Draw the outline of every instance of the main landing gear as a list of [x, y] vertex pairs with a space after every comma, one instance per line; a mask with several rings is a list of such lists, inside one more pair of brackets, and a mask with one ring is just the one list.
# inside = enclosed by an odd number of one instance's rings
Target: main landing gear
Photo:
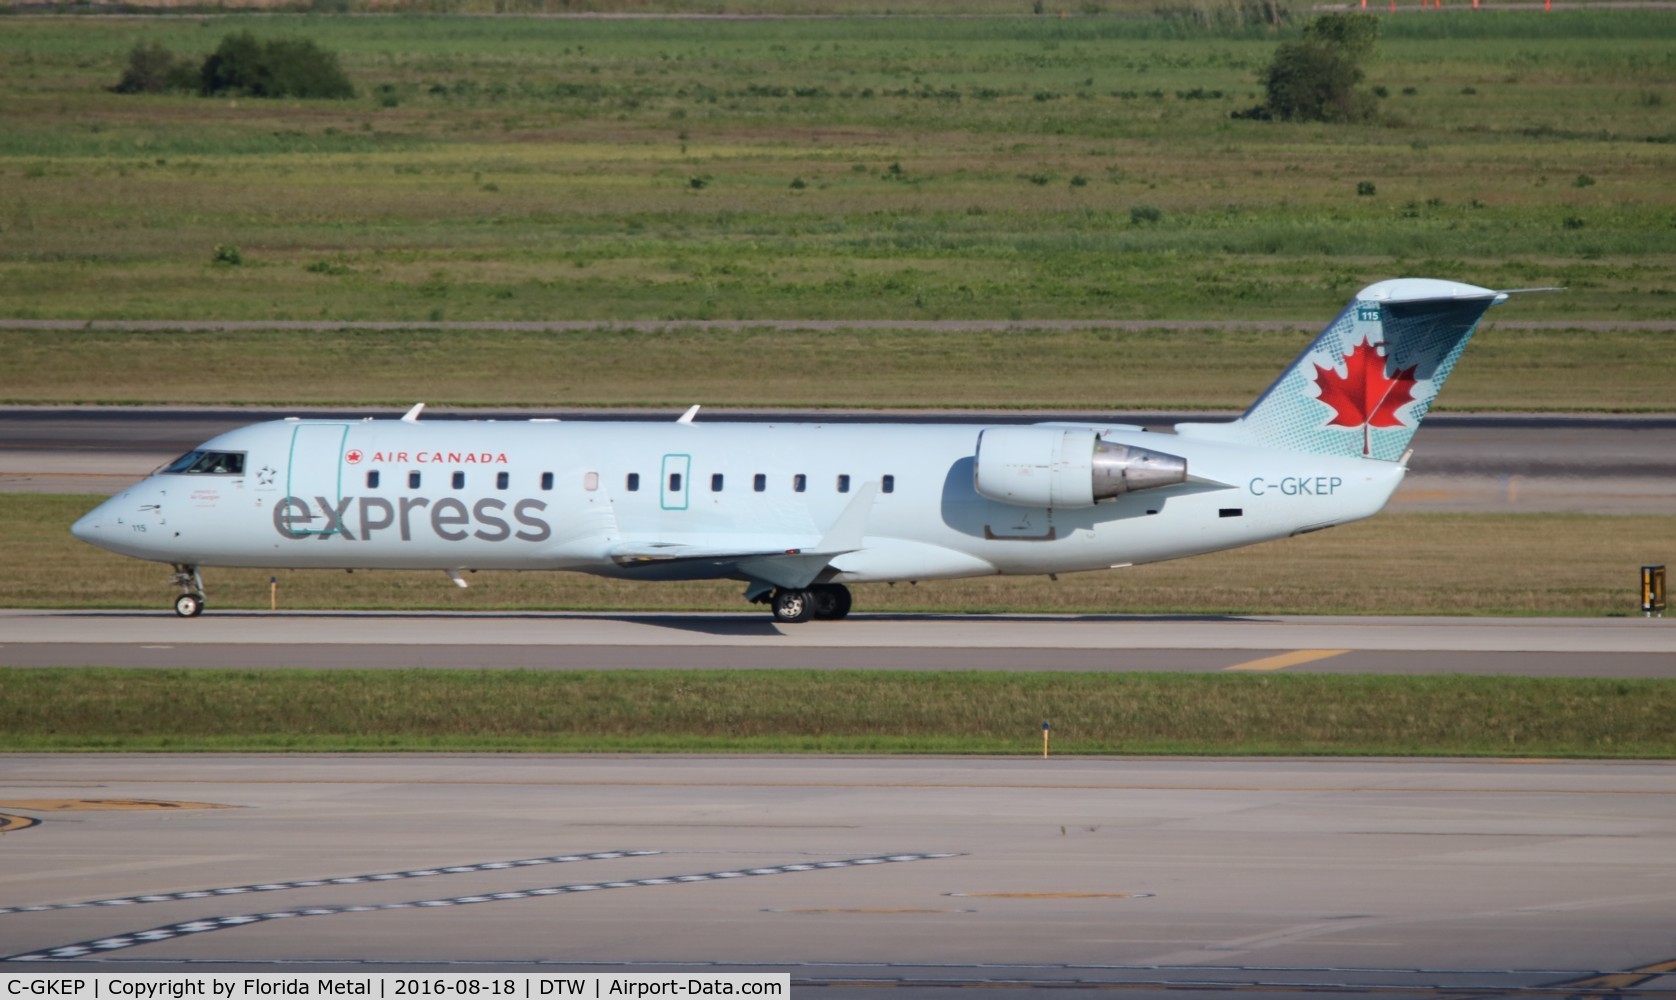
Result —
[[836, 584], [815, 584], [806, 589], [778, 589], [773, 592], [770, 602], [775, 622], [797, 623], [812, 619], [833, 620], [844, 618], [850, 611], [852, 606], [851, 594], [846, 587]]
[[200, 615], [206, 605], [202, 582], [197, 566], [188, 564], [174, 564], [175, 571], [172, 581], [181, 590], [181, 594], [176, 598], [173, 605], [175, 613], [179, 616], [188, 618]]

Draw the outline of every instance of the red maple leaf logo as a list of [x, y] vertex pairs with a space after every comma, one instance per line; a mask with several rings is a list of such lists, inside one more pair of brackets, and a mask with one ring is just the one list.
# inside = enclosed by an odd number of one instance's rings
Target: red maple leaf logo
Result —
[[359, 464], [364, 457], [362, 452], [357, 449], [352, 449], [345, 454], [345, 461], [349, 464]]
[[1365, 339], [1344, 356], [1346, 375], [1340, 376], [1335, 369], [1316, 364], [1319, 401], [1334, 409], [1334, 415], [1327, 426], [1361, 427], [1364, 431], [1364, 455], [1370, 452], [1369, 428], [1406, 426], [1396, 413], [1399, 408], [1413, 401], [1412, 389], [1418, 364], [1387, 376], [1385, 359], [1369, 341]]

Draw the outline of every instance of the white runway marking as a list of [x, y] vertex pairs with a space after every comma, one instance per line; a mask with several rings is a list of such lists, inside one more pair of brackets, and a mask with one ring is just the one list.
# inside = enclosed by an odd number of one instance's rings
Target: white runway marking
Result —
[[[375, 904], [312, 907], [196, 919], [145, 930], [111, 936], [0, 958], [4, 961], [35, 962], [76, 959], [207, 932], [275, 920], [303, 917], [425, 908], [449, 907], [626, 888], [683, 884], [954, 857], [954, 853], [897, 854], [818, 862], [807, 862], [704, 873], [665, 876], [629, 880], [580, 883], [435, 899]], [[426, 869], [415, 875], [392, 874], [396, 878], [445, 873], [445, 869]], [[610, 852], [607, 857], [628, 857], [634, 852]], [[337, 884], [332, 880], [325, 880], [294, 885]]]
[[257, 892], [339, 885], [346, 885], [508, 869], [582, 861], [658, 855], [664, 852], [652, 850], [625, 850], [554, 856], [443, 867], [282, 882], [275, 882], [76, 902], [0, 908], [0, 915], [106, 906], [121, 906], [226, 896]]

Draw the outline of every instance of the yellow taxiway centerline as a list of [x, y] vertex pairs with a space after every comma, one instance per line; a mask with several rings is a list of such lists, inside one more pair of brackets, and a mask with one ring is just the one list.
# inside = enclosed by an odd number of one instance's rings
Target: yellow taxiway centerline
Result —
[[1342, 655], [1351, 651], [1347, 649], [1301, 649], [1241, 663], [1224, 668], [1224, 671], [1267, 671], [1278, 670], [1310, 662]]

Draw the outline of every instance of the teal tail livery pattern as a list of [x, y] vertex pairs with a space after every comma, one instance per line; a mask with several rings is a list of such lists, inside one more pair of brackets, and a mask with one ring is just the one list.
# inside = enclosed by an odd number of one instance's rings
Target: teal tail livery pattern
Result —
[[1367, 286], [1245, 413], [1233, 424], [1184, 424], [1177, 427], [1179, 433], [1289, 451], [1395, 461], [1400, 458], [1488, 308], [1506, 299], [1507, 294], [1475, 286], [1432, 279], [1395, 279]]

